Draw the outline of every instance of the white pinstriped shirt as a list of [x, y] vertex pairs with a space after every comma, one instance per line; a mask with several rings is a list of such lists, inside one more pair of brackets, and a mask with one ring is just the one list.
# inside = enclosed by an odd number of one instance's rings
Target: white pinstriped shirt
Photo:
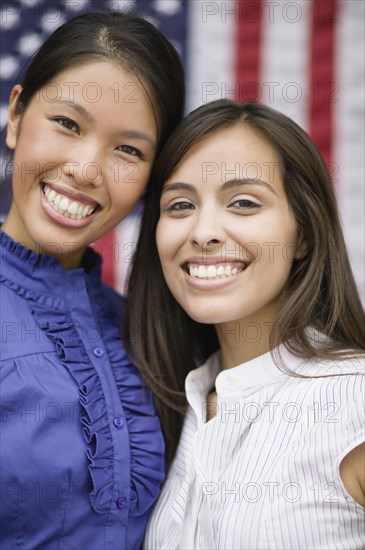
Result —
[[[144, 546], [149, 550], [197, 549], [278, 550], [334, 549], [361, 550], [365, 548], [365, 524], [364, 509], [350, 497], [343, 485], [339, 473], [340, 461], [355, 447], [365, 440], [364, 376], [364, 361], [359, 359], [334, 363], [306, 363], [283, 350], [283, 357], [289, 369], [311, 376], [357, 372], [362, 374], [305, 379], [290, 376], [278, 370], [269, 353], [234, 368], [220, 372], [220, 356], [216, 353], [201, 367], [189, 373], [186, 380], [186, 389], [189, 406], [178, 450], [161, 495], [150, 520]], [[214, 418], [206, 422], [206, 398], [216, 379], [218, 411]]]

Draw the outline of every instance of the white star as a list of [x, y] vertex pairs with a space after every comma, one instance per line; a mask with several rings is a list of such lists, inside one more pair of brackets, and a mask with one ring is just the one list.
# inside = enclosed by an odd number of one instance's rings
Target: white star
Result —
[[41, 19], [40, 25], [43, 31], [50, 33], [65, 22], [65, 18], [62, 13], [60, 9], [52, 9], [48, 11], [44, 14]]
[[132, 15], [136, 13], [137, 9], [136, 0], [110, 0], [109, 5], [109, 9], [115, 11], [124, 13]]
[[175, 15], [181, 8], [181, 0], [156, 0], [155, 3], [155, 9], [160, 12], [172, 16], [170, 15]]
[[6, 4], [0, 9], [0, 27], [4, 29], [10, 29], [14, 27], [18, 23], [20, 19], [20, 10], [19, 10], [13, 6]]
[[5, 80], [10, 80], [18, 69], [18, 67], [17, 58], [13, 56], [9, 55], [5, 56], [0, 59], [0, 77], [4, 79]]
[[2, 130], [6, 125], [7, 123], [7, 121], [8, 105], [1, 105], [0, 108], [0, 126]]
[[43, 41], [42, 39], [43, 37], [39, 34], [31, 33], [33, 34], [27, 34], [23, 36], [19, 39], [18, 46], [19, 51], [24, 55], [29, 56], [33, 54], [36, 49], [40, 46]]

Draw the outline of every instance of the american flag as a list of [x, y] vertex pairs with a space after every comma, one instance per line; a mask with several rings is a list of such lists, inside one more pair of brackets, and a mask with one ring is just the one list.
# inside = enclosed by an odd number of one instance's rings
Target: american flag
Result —
[[[146, 18], [156, 26], [173, 42], [181, 56], [186, 73], [187, 97], [186, 113], [207, 101], [226, 97], [241, 100], [253, 99], [266, 103], [290, 116], [306, 130], [318, 145], [328, 165], [335, 184], [346, 239], [354, 272], [363, 301], [365, 297], [365, 238], [364, 215], [365, 210], [364, 155], [365, 148], [364, 125], [364, 40], [365, 0], [242, 0], [230, 1], [176, 0], [110, 0], [90, 2], [86, 0], [13, 0], [2, 2], [0, 9], [1, 51], [0, 65], [1, 87], [1, 128], [6, 125], [6, 104], [12, 84], [16, 82], [19, 71], [31, 54], [54, 28], [77, 14], [92, 11], [116, 10], [136, 13]], [[134, 213], [113, 231], [95, 244], [104, 257], [104, 280], [123, 293], [138, 231], [138, 214]], [[5, 215], [8, 202], [3, 182], [1, 214]]]

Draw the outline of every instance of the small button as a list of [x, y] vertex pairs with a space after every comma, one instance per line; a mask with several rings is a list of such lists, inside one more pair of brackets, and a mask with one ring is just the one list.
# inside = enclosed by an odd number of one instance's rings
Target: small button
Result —
[[117, 507], [120, 509], [124, 508], [126, 504], [126, 499], [122, 497], [119, 497], [116, 502]]
[[121, 428], [124, 426], [124, 419], [120, 417], [116, 417], [115, 419], [114, 417], [113, 423], [116, 427], [120, 429]]
[[97, 357], [99, 358], [103, 356], [104, 354], [104, 350], [100, 347], [95, 347], [93, 350], [93, 354]]

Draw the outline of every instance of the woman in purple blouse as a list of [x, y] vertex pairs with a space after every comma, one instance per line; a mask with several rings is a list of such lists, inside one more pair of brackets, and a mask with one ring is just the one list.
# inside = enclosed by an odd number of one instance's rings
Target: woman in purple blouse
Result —
[[1, 348], [1, 416], [0, 457], [1, 461], [0, 546], [5, 549], [139, 549], [147, 520], [164, 476], [164, 444], [152, 397], [126, 354], [119, 335], [123, 299], [100, 282], [101, 258], [88, 246], [119, 223], [132, 210], [145, 189], [156, 154], [181, 117], [184, 97], [183, 75], [178, 55], [161, 33], [143, 19], [118, 13], [102, 13], [79, 16], [56, 30], [36, 54], [23, 79], [11, 92], [6, 139], [7, 147], [13, 151], [13, 203], [0, 232]]

